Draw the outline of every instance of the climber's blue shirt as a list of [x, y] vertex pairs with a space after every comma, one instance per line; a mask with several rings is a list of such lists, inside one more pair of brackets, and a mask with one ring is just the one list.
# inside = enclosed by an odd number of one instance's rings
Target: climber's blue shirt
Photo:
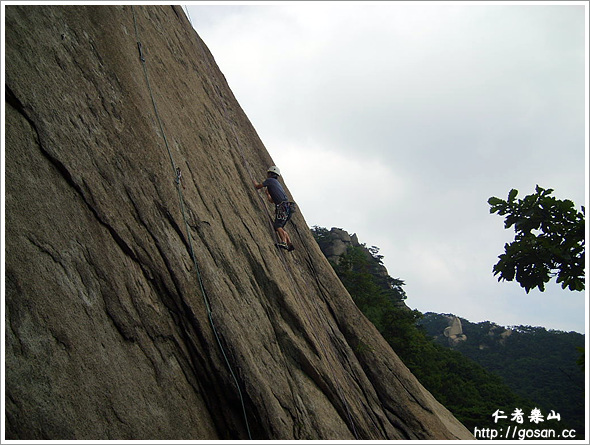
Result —
[[267, 187], [269, 193], [272, 199], [275, 204], [280, 204], [280, 203], [288, 200], [287, 196], [282, 186], [278, 180], [274, 178], [268, 178], [261, 184], [265, 187]]

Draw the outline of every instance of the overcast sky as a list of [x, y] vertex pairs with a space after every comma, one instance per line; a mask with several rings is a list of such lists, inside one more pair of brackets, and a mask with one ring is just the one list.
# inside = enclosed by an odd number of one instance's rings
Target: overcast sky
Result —
[[241, 5], [190, 4], [187, 9], [194, 27], [212, 52], [233, 91], [283, 175], [284, 179], [309, 226], [339, 227], [358, 235], [360, 242], [379, 247], [390, 276], [404, 280], [408, 306], [426, 312], [453, 313], [474, 322], [488, 320], [506, 326], [523, 324], [585, 333], [587, 293], [572, 292], [551, 284], [545, 292], [532, 291], [527, 295], [517, 282], [498, 282], [491, 269], [515, 234], [503, 228], [503, 218], [489, 213], [488, 197], [506, 197], [511, 188], [519, 189], [519, 198], [534, 192], [535, 186], [554, 189], [556, 198], [573, 200], [578, 210], [587, 201], [585, 128], [585, 9], [582, 2], [572, 5], [496, 5], [384, 2], [314, 2]]

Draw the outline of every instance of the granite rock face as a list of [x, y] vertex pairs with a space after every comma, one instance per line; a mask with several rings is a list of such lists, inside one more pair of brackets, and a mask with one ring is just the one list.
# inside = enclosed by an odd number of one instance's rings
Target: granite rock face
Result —
[[355, 439], [472, 439], [471, 434], [422, 387], [354, 304], [316, 244], [300, 210], [288, 226], [297, 250], [289, 253], [277, 250], [269, 218], [273, 211], [251, 184], [253, 179], [262, 180], [272, 160], [207, 49], [178, 6], [25, 6], [7, 5], [6, 9], [5, 262], [5, 423], [7, 439]]
[[361, 246], [355, 233], [351, 235], [346, 231], [342, 229], [334, 227], [330, 229], [330, 243], [326, 245], [323, 251], [328, 260], [338, 263], [340, 256], [346, 254], [349, 247], [356, 247]]
[[461, 342], [467, 340], [467, 336], [463, 332], [461, 321], [458, 317], [454, 316], [446, 316], [449, 321], [449, 325], [444, 329], [443, 334], [448, 340], [450, 346], [455, 346]]

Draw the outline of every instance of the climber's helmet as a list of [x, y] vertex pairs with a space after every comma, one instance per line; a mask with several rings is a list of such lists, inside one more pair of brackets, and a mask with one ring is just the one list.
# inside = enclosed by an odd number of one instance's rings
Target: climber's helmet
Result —
[[274, 166], [269, 167], [267, 171], [267, 173], [277, 174], [275, 175], [279, 176], [281, 175], [280, 171], [278, 167], [273, 165]]

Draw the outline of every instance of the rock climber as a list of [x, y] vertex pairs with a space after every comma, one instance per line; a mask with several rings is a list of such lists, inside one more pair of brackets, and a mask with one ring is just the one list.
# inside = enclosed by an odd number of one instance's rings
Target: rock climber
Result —
[[294, 249], [289, 236], [284, 227], [291, 217], [293, 212], [294, 203], [288, 201], [288, 197], [278, 179], [281, 174], [279, 168], [275, 166], [270, 166], [267, 171], [267, 179], [262, 183], [253, 181], [256, 189], [264, 188], [269, 202], [275, 204], [275, 218], [273, 226], [280, 240], [276, 245], [281, 248], [291, 251]]

